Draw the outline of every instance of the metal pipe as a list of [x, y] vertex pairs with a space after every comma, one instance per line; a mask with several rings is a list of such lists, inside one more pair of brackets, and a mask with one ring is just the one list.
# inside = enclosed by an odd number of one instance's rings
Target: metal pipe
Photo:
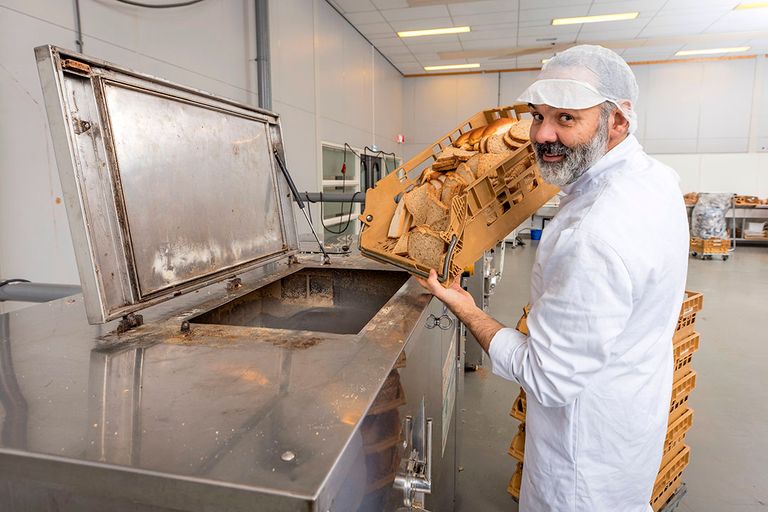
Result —
[[44, 283], [34, 283], [20, 282], [18, 283], [9, 283], [0, 287], [0, 302], [5, 301], [37, 302], [41, 303], [81, 293], [81, 287], [76, 285], [68, 285]]
[[83, 37], [81, 23], [80, 4], [79, 0], [74, 0], [75, 19], [76, 39], [75, 44], [79, 53], [83, 53]]
[[258, 102], [258, 107], [268, 110], [272, 110], [271, 91], [271, 61], [270, 56], [269, 33], [268, 0], [255, 0], [255, 7], [256, 36], [257, 52], [257, 80]]
[[330, 192], [326, 193], [312, 192], [302, 192], [298, 194], [302, 200], [312, 203], [318, 202], [335, 203], [361, 203], [365, 202], [365, 192]]

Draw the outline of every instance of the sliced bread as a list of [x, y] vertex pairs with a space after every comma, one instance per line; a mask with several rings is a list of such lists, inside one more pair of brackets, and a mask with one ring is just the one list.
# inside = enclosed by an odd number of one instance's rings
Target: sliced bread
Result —
[[409, 233], [407, 244], [408, 244], [408, 255], [417, 262], [427, 267], [440, 271], [441, 264], [446, 248], [446, 244], [438, 235], [435, 231], [426, 226], [418, 226]]

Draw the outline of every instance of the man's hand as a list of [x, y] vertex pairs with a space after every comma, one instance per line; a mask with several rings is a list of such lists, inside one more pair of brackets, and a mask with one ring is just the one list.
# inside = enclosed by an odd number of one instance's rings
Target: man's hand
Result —
[[477, 307], [472, 296], [460, 286], [460, 276], [446, 289], [438, 282], [436, 270], [430, 270], [430, 274], [428, 279], [416, 277], [419, 283], [429, 292], [445, 304], [472, 333], [486, 352], [488, 351], [493, 337], [504, 326]]
[[460, 286], [460, 276], [458, 276], [448, 288], [444, 288], [438, 281], [436, 271], [431, 268], [428, 280], [416, 276], [418, 281], [424, 288], [441, 301], [453, 312], [458, 315], [461, 310], [465, 310], [476, 306], [474, 299], [469, 293]]

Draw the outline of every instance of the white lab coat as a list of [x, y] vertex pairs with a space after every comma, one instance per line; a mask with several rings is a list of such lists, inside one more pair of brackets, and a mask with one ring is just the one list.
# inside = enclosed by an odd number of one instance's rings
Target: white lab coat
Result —
[[676, 172], [645, 154], [635, 137], [631, 135], [602, 157], [587, 173], [565, 188], [559, 211], [543, 232], [532, 274], [530, 290], [529, 338], [508, 327], [495, 334], [489, 352], [495, 374], [520, 383], [527, 393], [525, 460], [520, 500], [520, 512], [646, 512], [661, 458], [667, 425], [673, 370], [671, 339], [684, 295], [688, 255], [688, 224]]

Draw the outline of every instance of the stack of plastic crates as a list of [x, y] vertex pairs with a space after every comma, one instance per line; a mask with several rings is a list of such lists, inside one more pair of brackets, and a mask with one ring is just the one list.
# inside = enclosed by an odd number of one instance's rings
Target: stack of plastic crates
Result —
[[[696, 374], [692, 368], [692, 355], [699, 347], [700, 338], [695, 329], [695, 319], [703, 304], [703, 294], [686, 290], [686, 297], [682, 305], [673, 339], [674, 374], [667, 434], [665, 441], [660, 469], [655, 482], [650, 503], [654, 511], [670, 512], [675, 510], [686, 491], [682, 479], [682, 475], [690, 460], [690, 449], [685, 443], [685, 438], [693, 422], [693, 410], [688, 407], [688, 399], [696, 384]], [[507, 490], [515, 500], [519, 499], [524, 463], [526, 396], [522, 388], [514, 401], [510, 415], [521, 422], [507, 453], [518, 461], [517, 468], [510, 481]], [[528, 334], [526, 318], [529, 310], [526, 306], [523, 316], [518, 323], [517, 329], [524, 334]]]

